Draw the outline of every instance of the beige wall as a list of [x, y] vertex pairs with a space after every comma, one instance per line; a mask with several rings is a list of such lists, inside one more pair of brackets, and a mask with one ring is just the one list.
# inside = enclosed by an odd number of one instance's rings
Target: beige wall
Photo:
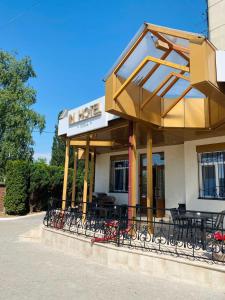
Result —
[[113, 196], [116, 197], [117, 202], [115, 203], [120, 204], [127, 204], [128, 202], [128, 194], [126, 193], [109, 193], [110, 172], [110, 156], [112, 155], [116, 155], [125, 154], [129, 152], [124, 151], [126, 152], [116, 152], [98, 155], [97, 155], [96, 159], [95, 174], [95, 192], [103, 192]]
[[[185, 196], [184, 173], [184, 145], [176, 145], [174, 146], [170, 146], [153, 148], [153, 152], [164, 152], [165, 158], [165, 194], [166, 208], [177, 207], [177, 204], [180, 203], [185, 202]], [[98, 155], [97, 154], [96, 162], [95, 185], [95, 192], [102, 192], [109, 193], [110, 159], [111, 155], [123, 154], [128, 152], [116, 152]], [[123, 204], [127, 204], [128, 200], [128, 193], [112, 193], [111, 195], [115, 196], [117, 200], [117, 203]], [[138, 150], [137, 170], [140, 162], [139, 157], [141, 153], [146, 153], [146, 149]], [[139, 178], [138, 173], [136, 179], [138, 183]], [[138, 200], [139, 191], [137, 191], [137, 198]]]
[[[216, 137], [212, 138], [192, 141], [185, 142], [184, 145], [179, 145], [153, 148], [153, 152], [164, 152], [165, 158], [165, 204], [167, 208], [177, 207], [178, 203], [182, 203], [186, 202], [187, 209], [210, 211], [220, 211], [225, 209], [225, 201], [221, 200], [210, 200], [198, 199], [199, 188], [198, 179], [198, 165], [196, 149], [196, 145], [200, 145], [225, 142], [225, 137]], [[98, 155], [96, 159], [95, 190], [97, 192], [102, 192], [109, 193], [110, 162], [110, 156], [113, 155], [128, 153], [126, 152], [114, 152], [112, 153]], [[127, 204], [128, 198], [128, 193], [112, 193], [111, 195], [115, 196], [118, 204]], [[141, 153], [145, 153], [146, 149], [138, 150], [138, 156], [137, 167], [139, 164], [139, 157]], [[136, 179], [138, 183], [139, 178], [138, 173]], [[138, 200], [139, 191], [137, 192], [137, 198]]]
[[221, 50], [225, 50], [225, 0], [208, 0], [208, 7], [209, 27], [209, 38], [211, 41], [217, 48]]
[[199, 188], [198, 179], [198, 165], [196, 149], [196, 145], [201, 145], [208, 144], [225, 142], [225, 137], [216, 137], [207, 139], [191, 141], [185, 142], [184, 146], [185, 168], [185, 184], [186, 188], [185, 191], [186, 204], [188, 209], [200, 210], [207, 211], [220, 211], [225, 209], [225, 201], [221, 200], [208, 200], [198, 199]]

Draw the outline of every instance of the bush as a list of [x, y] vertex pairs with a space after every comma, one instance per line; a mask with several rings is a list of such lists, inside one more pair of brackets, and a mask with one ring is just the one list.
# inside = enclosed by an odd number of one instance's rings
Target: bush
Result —
[[[39, 211], [47, 209], [49, 200], [58, 200], [61, 206], [64, 174], [64, 167], [58, 166], [48, 166], [44, 160], [40, 160], [32, 163], [28, 163], [24, 161], [9, 161], [7, 165], [6, 176], [6, 194], [4, 203], [7, 214], [24, 214], [28, 212]], [[81, 201], [83, 189], [84, 161], [79, 161], [78, 163], [76, 189], [76, 200]], [[69, 169], [68, 176], [67, 201], [71, 201], [73, 174], [73, 169]]]
[[44, 209], [47, 209], [47, 205], [49, 196], [49, 186], [50, 180], [49, 167], [44, 160], [40, 160], [31, 164], [30, 171], [30, 179], [29, 196], [29, 200], [30, 212], [36, 211], [40, 211]]
[[6, 213], [11, 214], [15, 214], [22, 215], [28, 213], [28, 195], [29, 173], [29, 163], [24, 161], [8, 161], [6, 167], [6, 195], [4, 199], [4, 204]]

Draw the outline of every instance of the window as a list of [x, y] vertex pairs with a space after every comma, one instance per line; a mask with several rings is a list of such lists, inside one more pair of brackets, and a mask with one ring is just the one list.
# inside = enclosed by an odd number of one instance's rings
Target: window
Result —
[[199, 171], [199, 198], [220, 199], [225, 199], [225, 151], [215, 151], [217, 152], [198, 153]]
[[111, 167], [110, 186], [110, 192], [128, 192], [128, 157], [126, 156], [115, 156], [111, 157]]

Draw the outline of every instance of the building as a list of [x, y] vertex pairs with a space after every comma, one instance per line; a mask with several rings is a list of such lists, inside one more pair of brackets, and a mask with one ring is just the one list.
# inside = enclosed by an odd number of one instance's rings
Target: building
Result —
[[[218, 3], [209, 0], [209, 31], [213, 44], [202, 35], [163, 27], [147, 23], [141, 27], [105, 78], [106, 86], [106, 96], [90, 102], [80, 107], [64, 112], [59, 121], [59, 135], [64, 136], [67, 140], [63, 200], [67, 200], [66, 193], [69, 147], [74, 146], [75, 167], [78, 158], [85, 158], [85, 177], [83, 199], [84, 203], [92, 200], [92, 191], [106, 193], [115, 197], [118, 204], [140, 205], [155, 208], [158, 216], [162, 214], [161, 209], [177, 207], [179, 203], [185, 203], [188, 209], [207, 211], [222, 211], [225, 207], [225, 56], [225, 36], [224, 25], [215, 23], [213, 10], [218, 9], [218, 5], [224, 5], [225, 1]], [[87, 185], [87, 177], [89, 158], [91, 167], [90, 175], [91, 181], [89, 191]], [[73, 185], [72, 206], [75, 198], [75, 184]]]

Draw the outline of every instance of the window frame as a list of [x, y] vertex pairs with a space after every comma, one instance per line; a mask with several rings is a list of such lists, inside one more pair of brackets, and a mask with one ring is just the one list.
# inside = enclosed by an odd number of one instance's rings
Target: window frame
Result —
[[[224, 185], [220, 187], [220, 180], [219, 173], [220, 175], [219, 169], [219, 165], [224, 165], [224, 178], [225, 176], [225, 150], [216, 150], [214, 151], [210, 151], [198, 152], [197, 154], [198, 168], [198, 172], [199, 194], [198, 199], [208, 200], [225, 201], [225, 193], [224, 191], [224, 196], [220, 197], [221, 189], [225, 190], [225, 179], [224, 181]], [[215, 194], [217, 195], [208, 196], [204, 194], [204, 187], [202, 167], [204, 167], [205, 166], [214, 166], [215, 182]], [[207, 162], [202, 163], [202, 155], [206, 154], [208, 153], [213, 159], [213, 155], [216, 153], [224, 153], [224, 158], [223, 160], [217, 159], [217, 161], [212, 161], [214, 160]]]
[[[110, 170], [109, 187], [109, 193], [128, 193], [129, 183], [129, 165], [128, 154], [123, 154], [125, 155], [116, 155], [110, 156]], [[121, 161], [127, 161], [127, 167], [122, 167], [120, 168], [124, 170], [123, 183], [123, 189], [121, 190], [116, 190], [115, 187], [115, 167], [112, 168], [113, 165], [111, 165]], [[126, 189], [126, 169], [128, 173], [128, 178], [127, 191]], [[113, 173], [114, 171], [114, 175]]]

